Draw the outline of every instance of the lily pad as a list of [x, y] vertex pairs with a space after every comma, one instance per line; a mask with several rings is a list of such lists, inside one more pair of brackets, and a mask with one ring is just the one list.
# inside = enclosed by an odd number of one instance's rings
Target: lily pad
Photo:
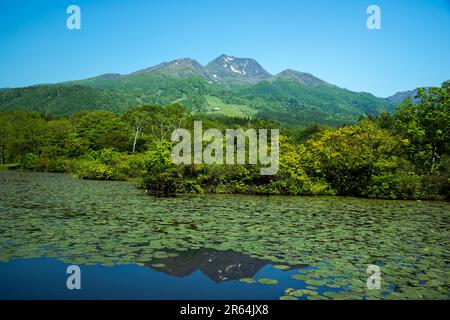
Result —
[[241, 282], [247, 283], [250, 284], [258, 282], [254, 279], [252, 278], [251, 278], [243, 278], [238, 280]]
[[259, 279], [258, 282], [262, 284], [271, 285], [277, 284], [278, 282], [277, 280], [273, 279], [265, 278], [261, 278], [263, 279]]
[[281, 265], [273, 265], [273, 268], [281, 270], [287, 270], [291, 268], [289, 266]]
[[282, 296], [278, 299], [281, 300], [298, 300], [296, 297], [292, 296]]

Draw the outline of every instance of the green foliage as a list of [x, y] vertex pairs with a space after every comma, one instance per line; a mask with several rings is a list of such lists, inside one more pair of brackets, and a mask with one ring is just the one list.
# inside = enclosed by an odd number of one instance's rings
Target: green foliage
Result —
[[254, 85], [249, 85], [232, 88], [230, 92], [224, 92], [226, 102], [244, 104], [261, 111], [256, 116], [262, 118], [276, 120], [289, 125], [306, 126], [318, 123], [335, 126], [356, 121], [358, 116], [362, 114], [369, 115], [376, 115], [386, 111], [392, 111], [391, 105], [385, 101], [366, 93], [356, 93], [330, 85], [307, 86], [294, 81], [277, 80], [270, 82], [264, 81]]
[[352, 126], [348, 126], [335, 130], [325, 130], [318, 139], [313, 139], [308, 141], [307, 146], [319, 163], [319, 165], [315, 172], [308, 172], [311, 174], [318, 174], [324, 177], [340, 195], [352, 195], [363, 196], [371, 182], [372, 177], [381, 174], [386, 170], [396, 169], [398, 159], [397, 155], [401, 147], [405, 142], [398, 137], [392, 136], [386, 131], [369, 121], [364, 121]]
[[45, 114], [55, 116], [65, 116], [81, 111], [91, 111], [108, 108], [108, 110], [115, 112], [121, 112], [135, 103], [135, 99], [109, 91], [90, 87], [75, 85], [76, 86], [54, 85], [41, 85], [24, 88], [6, 89], [0, 91], [0, 111], [13, 111], [22, 108], [25, 110], [34, 111]]
[[191, 165], [177, 166], [172, 163], [171, 156], [171, 145], [168, 141], [156, 146], [154, 150], [149, 151], [150, 157], [148, 158], [147, 169], [143, 186], [152, 193], [159, 194], [194, 193], [214, 193], [229, 194], [233, 193], [271, 195], [308, 195], [333, 194], [333, 192], [325, 181], [308, 177], [298, 161], [299, 155], [296, 151], [295, 146], [287, 143], [281, 145], [285, 145], [280, 161], [280, 170], [276, 176], [260, 176], [260, 165]]
[[148, 160], [146, 164], [146, 175], [144, 181], [145, 188], [153, 194], [156, 195], [168, 196], [176, 193], [181, 180], [180, 167], [175, 166], [172, 162], [171, 158], [170, 143], [166, 141], [156, 142], [153, 147], [148, 153]]
[[366, 93], [357, 93], [322, 83], [311, 87], [296, 81], [279, 79], [272, 81], [262, 81], [255, 84], [221, 85], [210, 82], [198, 76], [176, 77], [162, 74], [141, 72], [124, 76], [107, 75], [56, 85], [44, 85], [25, 88], [5, 89], [0, 91], [0, 110], [5, 111], [15, 110], [20, 107], [48, 115], [66, 116], [82, 111], [108, 110], [117, 113], [122, 113], [137, 105], [170, 105], [176, 103], [183, 105], [186, 109], [196, 114], [220, 114], [230, 116], [250, 117], [275, 120], [285, 125], [306, 127], [316, 123], [336, 127], [346, 123], [354, 123], [360, 114], [371, 115], [394, 111], [392, 105], [385, 100]]
[[111, 149], [102, 149], [104, 150], [93, 152], [83, 157], [74, 163], [72, 170], [73, 173], [80, 178], [94, 180], [126, 180], [132, 178], [138, 178], [142, 176], [145, 168], [146, 157], [139, 155], [131, 155], [115, 151]]
[[436, 170], [439, 170], [439, 162], [441, 157], [450, 152], [450, 80], [443, 84], [441, 88], [434, 87], [427, 90], [422, 88], [418, 89], [418, 93], [416, 98], [417, 102], [413, 104], [410, 99], [406, 101], [398, 107], [398, 111], [395, 116], [395, 124], [397, 131], [411, 141], [408, 151], [409, 157], [417, 166], [432, 173]]
[[204, 107], [206, 102], [205, 97], [210, 90], [210, 84], [203, 79], [196, 77], [192, 77], [180, 78], [156, 74], [142, 73], [137, 73], [123, 77], [111, 78], [102, 76], [76, 82], [68, 83], [68, 85], [79, 84], [83, 86], [92, 87], [111, 92], [121, 97], [126, 101], [133, 101], [135, 106], [136, 104], [147, 105], [167, 105], [178, 102], [182, 103], [188, 110], [195, 111], [204, 111]]
[[72, 121], [77, 131], [78, 136], [81, 140], [85, 148], [89, 150], [100, 150], [106, 148], [111, 147], [120, 151], [125, 151], [129, 150], [131, 132], [131, 128], [129, 126], [120, 116], [108, 111], [95, 111], [93, 112], [85, 112], [76, 114], [72, 117]]
[[0, 165], [10, 163], [16, 163], [25, 161], [25, 156], [29, 153], [37, 153], [39, 147], [43, 142], [43, 136], [45, 132], [45, 120], [36, 113], [32, 112], [18, 111], [13, 112], [0, 113]]
[[363, 193], [365, 195], [370, 198], [389, 199], [419, 199], [423, 198], [422, 185], [421, 177], [413, 172], [408, 172], [401, 170], [396, 170], [392, 172], [381, 172], [380, 174], [372, 176], [369, 184], [367, 188]]
[[[180, 193], [230, 193], [276, 195], [339, 195], [389, 199], [441, 199], [449, 197], [450, 183], [449, 127], [450, 123], [448, 91], [450, 82], [445, 82], [441, 88], [430, 88], [427, 92], [419, 89], [416, 104], [405, 102], [394, 116], [384, 113], [377, 117], [363, 115], [356, 124], [343, 126], [337, 129], [315, 125], [306, 128], [298, 127], [281, 127], [279, 170], [275, 176], [264, 176], [260, 174], [261, 165], [174, 165], [171, 158], [172, 144], [170, 140], [173, 131], [178, 128], [185, 128], [192, 131], [194, 120], [202, 121], [204, 130], [211, 128], [222, 130], [234, 128], [266, 128], [280, 128], [278, 123], [261, 119], [191, 114], [178, 103], [163, 107], [148, 105], [131, 109], [120, 116], [109, 111], [80, 112], [68, 117], [55, 118], [32, 112], [20, 111], [0, 112], [0, 168], [7, 169], [19, 168], [28, 170], [70, 173], [84, 179], [107, 180], [123, 180], [141, 178], [145, 189], [150, 193], [165, 196]], [[282, 91], [279, 83], [260, 83], [261, 87], [268, 86], [274, 92]], [[243, 91], [249, 95], [250, 86]]]

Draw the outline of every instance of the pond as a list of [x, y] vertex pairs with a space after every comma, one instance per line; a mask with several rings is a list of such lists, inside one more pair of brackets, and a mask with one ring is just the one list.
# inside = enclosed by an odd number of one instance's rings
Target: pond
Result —
[[[156, 198], [147, 195], [132, 182], [111, 182], [79, 180], [63, 174], [0, 172], [0, 299], [28, 298], [35, 299], [89, 299], [93, 298], [146, 299], [426, 299], [450, 299], [450, 258], [450, 204], [443, 202], [369, 200], [337, 197], [270, 197], [227, 195], [185, 195], [174, 198]], [[81, 270], [81, 290], [68, 290], [66, 267], [77, 264]], [[367, 289], [368, 265], [380, 267], [381, 289]]]

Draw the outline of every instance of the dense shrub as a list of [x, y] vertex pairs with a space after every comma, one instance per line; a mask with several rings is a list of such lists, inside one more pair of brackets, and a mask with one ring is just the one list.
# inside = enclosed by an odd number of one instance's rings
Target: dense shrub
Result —
[[101, 180], [126, 180], [132, 178], [138, 178], [142, 176], [145, 168], [145, 155], [139, 154], [133, 154], [131, 155], [117, 152], [111, 149], [103, 149], [103, 150], [89, 154], [76, 161], [72, 172], [77, 176], [84, 179]]
[[221, 130], [228, 128], [279, 128], [279, 124], [266, 120], [225, 117], [210, 117], [190, 114], [183, 107], [176, 105], [166, 107], [144, 106], [132, 109], [121, 115], [105, 111], [81, 112], [70, 117], [54, 118], [26, 111], [0, 112], [0, 169], [16, 168], [39, 171], [70, 173], [84, 179], [111, 180], [142, 179], [144, 188], [153, 194], [168, 195], [179, 193], [232, 193], [278, 195], [339, 195], [389, 199], [448, 199], [450, 190], [450, 81], [437, 88], [418, 90], [417, 102], [405, 101], [394, 115], [383, 114], [377, 118], [363, 116], [357, 123], [334, 129], [314, 126], [305, 130], [290, 127], [281, 128], [279, 169], [276, 175], [263, 177], [260, 173], [261, 165], [173, 165], [171, 157], [172, 143], [168, 141], [173, 130], [180, 127], [192, 130], [194, 120], [202, 120], [205, 128], [217, 128]]

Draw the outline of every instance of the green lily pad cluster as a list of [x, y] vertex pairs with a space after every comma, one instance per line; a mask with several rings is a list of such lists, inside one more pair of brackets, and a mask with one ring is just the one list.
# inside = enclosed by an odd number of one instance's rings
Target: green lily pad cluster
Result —
[[273, 285], [278, 283], [278, 281], [274, 279], [264, 278], [260, 279], [257, 281], [261, 284]]
[[[172, 198], [155, 198], [147, 196], [131, 182], [106, 182], [77, 180], [65, 175], [8, 172], [0, 174], [0, 263], [22, 258], [52, 257], [68, 263], [86, 265], [151, 264], [188, 250], [199, 249], [230, 250], [272, 262], [275, 267], [284, 270], [284, 266], [309, 265], [291, 277], [299, 283], [294, 290], [297, 295], [285, 294], [284, 299], [422, 299], [449, 299], [450, 203], [439, 202], [389, 201], [330, 197], [265, 197], [226, 195], [201, 195]], [[380, 265], [381, 275], [381, 290], [367, 290], [367, 265]]]

